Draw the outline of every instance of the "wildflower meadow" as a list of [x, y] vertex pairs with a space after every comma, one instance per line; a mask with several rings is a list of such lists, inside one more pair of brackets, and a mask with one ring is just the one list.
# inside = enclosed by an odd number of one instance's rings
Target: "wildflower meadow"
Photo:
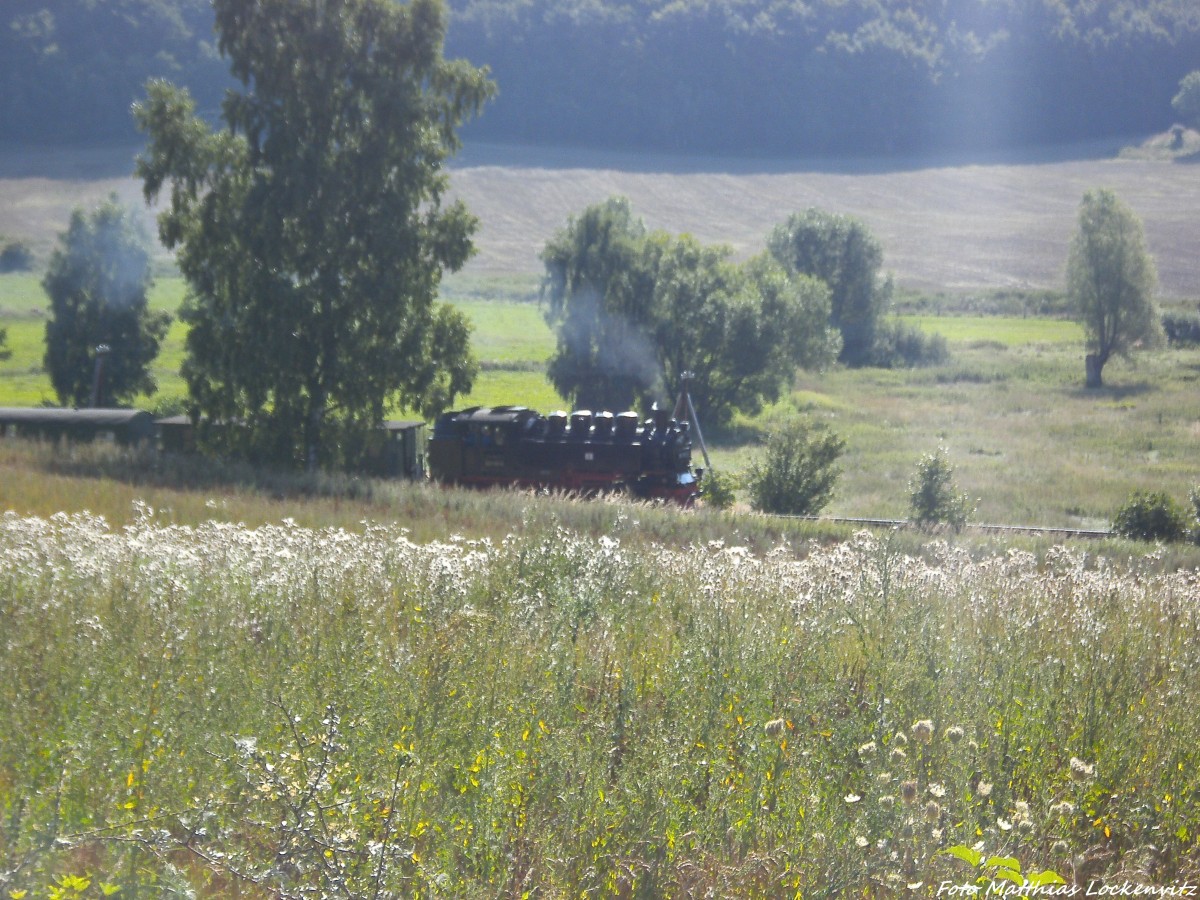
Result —
[[516, 529], [507, 539], [416, 542], [402, 526], [365, 524], [356, 529], [165, 523], [148, 508], [122, 528], [88, 514], [0, 518], [0, 897], [370, 897], [935, 896], [1019, 872], [1067, 885], [1181, 885], [1199, 879], [1200, 585], [1196, 571], [1169, 571], [1152, 557], [1116, 565], [1076, 547], [978, 558], [950, 544], [935, 544], [922, 559], [905, 554], [887, 534], [862, 533], [834, 546], [785, 547], [763, 554], [717, 542], [675, 547], [580, 535], [552, 523]]

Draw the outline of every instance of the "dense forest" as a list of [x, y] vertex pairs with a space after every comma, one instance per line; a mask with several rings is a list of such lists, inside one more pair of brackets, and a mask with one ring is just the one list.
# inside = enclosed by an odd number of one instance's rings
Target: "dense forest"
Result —
[[[453, 0], [446, 52], [490, 67], [501, 94], [466, 134], [479, 139], [700, 153], [865, 155], [1052, 144], [1161, 131], [1171, 122], [1170, 100], [1184, 74], [1200, 65], [1200, 5], [1193, 0]], [[212, 35], [207, 0], [6, 0], [0, 16], [0, 140], [31, 142], [108, 140], [132, 135], [129, 107], [149, 76], [164, 76], [191, 87], [202, 109], [216, 114], [228, 77]]]

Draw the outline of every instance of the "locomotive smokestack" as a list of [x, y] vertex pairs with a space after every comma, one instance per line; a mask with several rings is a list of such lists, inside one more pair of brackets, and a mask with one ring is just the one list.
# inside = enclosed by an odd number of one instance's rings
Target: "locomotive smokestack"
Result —
[[100, 344], [95, 349], [95, 362], [90, 407], [97, 408], [101, 405], [103, 381], [104, 366], [111, 349], [107, 344]]

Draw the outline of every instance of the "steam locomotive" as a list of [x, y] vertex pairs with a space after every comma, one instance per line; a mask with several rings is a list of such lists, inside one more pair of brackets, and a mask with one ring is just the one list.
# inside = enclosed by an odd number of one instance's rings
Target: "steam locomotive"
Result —
[[[424, 422], [384, 422], [382, 446], [365, 470], [382, 477], [430, 478], [441, 483], [469, 486], [515, 486], [590, 494], [624, 489], [639, 498], [669, 500], [688, 506], [697, 498], [702, 470], [691, 468], [692, 441], [688, 421], [677, 421], [664, 411], [655, 409], [643, 423], [636, 412], [557, 412], [545, 416], [522, 406], [502, 406], [445, 413], [436, 420], [431, 440], [424, 442]], [[187, 453], [195, 450], [194, 425], [186, 415], [157, 419], [137, 409], [32, 409], [0, 408], [0, 436], [18, 436], [53, 441], [108, 441], [130, 445], [151, 445], [168, 452]]]
[[567, 491], [588, 495], [611, 490], [627, 490], [638, 498], [670, 500], [688, 506], [697, 498], [702, 470], [691, 469], [692, 440], [688, 421], [677, 421], [664, 410], [655, 409], [643, 423], [636, 412], [555, 412], [545, 416], [522, 406], [500, 406], [445, 413], [437, 419], [428, 447], [428, 467], [431, 478], [444, 483], [477, 486], [517, 486]]

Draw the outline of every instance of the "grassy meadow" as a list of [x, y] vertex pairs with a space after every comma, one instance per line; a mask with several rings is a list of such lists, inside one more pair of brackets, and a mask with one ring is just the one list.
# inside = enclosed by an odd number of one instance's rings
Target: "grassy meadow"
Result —
[[[104, 447], [47, 447], [0, 442], [0, 900], [106, 897], [932, 897], [1002, 890], [1015, 880], [1111, 896], [1144, 884], [1179, 890], [1200, 880], [1200, 548], [1107, 540], [1061, 545], [1045, 538], [885, 531], [711, 509], [689, 510], [508, 492], [470, 493], [340, 475], [303, 476]], [[766, 224], [810, 203], [864, 214], [905, 269], [898, 313], [949, 341], [950, 361], [927, 369], [802, 372], [780, 403], [709, 438], [715, 467], [741, 470], [779, 418], [803, 413], [825, 423], [847, 443], [831, 514], [902, 518], [919, 457], [944, 446], [980, 522], [1103, 528], [1132, 490], [1165, 490], [1182, 503], [1200, 480], [1200, 350], [1166, 348], [1108, 364], [1102, 391], [1083, 390], [1083, 338], [1046, 286], [1082, 187], [1112, 174], [1123, 191], [1143, 182], [1152, 241], [1177, 236], [1194, 208], [1181, 170], [1141, 163], [863, 174], [588, 172], [553, 166], [526, 171], [519, 205], [506, 170], [480, 165], [455, 177], [484, 222], [480, 265], [447, 280], [443, 295], [471, 318], [481, 377], [462, 405], [518, 402], [547, 411], [564, 405], [543, 376], [554, 341], [536, 302], [538, 281], [521, 261], [597, 186], [629, 192], [651, 223], [755, 249]], [[0, 321], [14, 355], [0, 364], [0, 405], [35, 405], [54, 398], [41, 364], [45, 301], [35, 275], [0, 275]], [[146, 409], [180, 400], [183, 333], [177, 322], [155, 367], [160, 393], [138, 401]], [[1165, 283], [1183, 297], [1196, 279], [1189, 249], [1161, 260]], [[184, 285], [168, 274], [156, 281], [151, 304], [177, 310]], [[959, 285], [967, 260], [1020, 289]], [[982, 229], [997, 221], [1019, 238], [1002, 244]], [[979, 212], [979, 185], [994, 184], [992, 204]], [[0, 212], [9, 232], [21, 205]], [[54, 208], [78, 201], [64, 186]]]
[[0, 888], [6, 896], [406, 897], [933, 896], [946, 884], [987, 886], [1020, 873], [1082, 886], [1196, 882], [1200, 731], [1191, 700], [1200, 688], [1200, 598], [1194, 571], [1166, 571], [1153, 557], [1121, 568], [1095, 560], [1086, 548], [974, 556], [942, 542], [911, 556], [889, 536], [860, 535], [806, 551], [757, 553], [731, 542], [656, 544], [639, 533], [640, 508], [595, 503], [611, 520], [600, 538], [568, 529], [528, 497], [505, 537], [419, 541], [401, 524], [306, 528], [292, 521], [252, 528], [215, 518], [194, 526], [171, 524], [143, 503], [122, 528], [91, 515], [0, 516], [1, 716], [8, 730], [0, 749]]
[[[1060, 318], [972, 313], [967, 300], [942, 297], [919, 303], [920, 314], [904, 314], [904, 320], [947, 337], [952, 357], [945, 365], [907, 370], [834, 370], [798, 374], [792, 393], [756, 419], [741, 419], [728, 435], [709, 434], [714, 466], [734, 470], [744, 468], [775, 417], [804, 413], [824, 422], [847, 441], [842, 477], [828, 513], [854, 517], [905, 517], [908, 483], [921, 456], [944, 445], [956, 469], [960, 487], [977, 500], [976, 522], [1102, 529], [1133, 490], [1166, 490], [1183, 503], [1200, 478], [1193, 447], [1200, 430], [1200, 351], [1176, 348], [1138, 353], [1131, 364], [1117, 359], [1106, 368], [1106, 389], [1084, 391], [1082, 331], [1076, 323]], [[449, 279], [444, 296], [465, 312], [474, 325], [473, 342], [482, 370], [473, 392], [459, 401], [462, 406], [520, 403], [545, 411], [565, 406], [543, 375], [555, 342], [537, 303], [537, 279], [460, 277]], [[33, 275], [0, 275], [0, 327], [8, 327], [12, 358], [0, 364], [0, 405], [35, 405], [55, 399], [41, 367], [44, 298]], [[139, 402], [148, 409], [184, 398], [178, 371], [183, 345], [182, 327], [176, 321], [155, 367], [160, 392]], [[157, 280], [151, 304], [168, 311], [177, 308], [184, 289], [178, 277]]]

